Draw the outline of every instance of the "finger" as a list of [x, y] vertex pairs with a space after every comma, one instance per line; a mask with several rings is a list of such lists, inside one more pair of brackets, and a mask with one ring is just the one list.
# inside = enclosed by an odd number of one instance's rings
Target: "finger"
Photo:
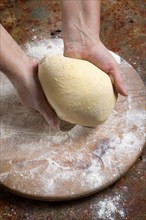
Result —
[[128, 94], [124, 86], [122, 78], [120, 74], [119, 68], [118, 70], [117, 68], [115, 69], [110, 71], [108, 74], [110, 77], [115, 87], [116, 91], [120, 94], [124, 96], [127, 96]]
[[57, 115], [55, 114], [54, 114], [51, 110], [47, 112], [41, 111], [40, 112], [45, 119], [48, 124], [52, 127], [56, 127], [58, 123]]
[[45, 118], [46, 122], [52, 127], [56, 127], [58, 123], [58, 118], [55, 112], [48, 104], [44, 104], [41, 108], [40, 106], [38, 110], [39, 111], [41, 115]]

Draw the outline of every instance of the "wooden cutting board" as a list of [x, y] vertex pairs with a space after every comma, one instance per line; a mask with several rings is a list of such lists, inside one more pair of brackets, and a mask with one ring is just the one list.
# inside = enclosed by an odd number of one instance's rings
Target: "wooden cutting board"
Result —
[[119, 57], [119, 64], [126, 87], [129, 94], [128, 98], [119, 96], [115, 109], [107, 121], [102, 125], [96, 128], [87, 128], [76, 125], [71, 130], [62, 132], [58, 127], [56, 130], [51, 130], [39, 113], [31, 112], [23, 106], [22, 106], [12, 85], [4, 75], [0, 73], [1, 87], [0, 105], [1, 128], [0, 151], [0, 185], [13, 192], [29, 198], [44, 200], [65, 200], [85, 196], [99, 191], [108, 186], [120, 178], [132, 165], [140, 155], [145, 143], [144, 135], [145, 125], [145, 88], [143, 82], [133, 68], [126, 62]]

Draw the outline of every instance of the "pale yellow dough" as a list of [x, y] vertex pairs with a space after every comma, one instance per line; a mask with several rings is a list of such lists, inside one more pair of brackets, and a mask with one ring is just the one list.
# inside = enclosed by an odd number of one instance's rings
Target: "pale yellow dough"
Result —
[[84, 126], [95, 126], [101, 124], [107, 120], [113, 109], [115, 105], [116, 101], [116, 96], [109, 76], [94, 65], [87, 61], [59, 56], [46, 56], [39, 64], [39, 71], [38, 76], [43, 89], [48, 101], [51, 105], [59, 117], [64, 120], [74, 124], [78, 124]]

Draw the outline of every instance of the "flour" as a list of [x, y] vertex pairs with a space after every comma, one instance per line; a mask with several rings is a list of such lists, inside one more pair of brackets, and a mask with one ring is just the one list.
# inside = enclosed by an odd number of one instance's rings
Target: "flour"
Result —
[[127, 100], [128, 98], [128, 105], [129, 103], [128, 109], [131, 109], [131, 100], [132, 102], [131, 96], [128, 96]]
[[[1, 92], [0, 101], [1, 105], [0, 112], [1, 127], [0, 132], [1, 137], [0, 150], [1, 159], [0, 174], [0, 181], [5, 185], [10, 182], [9, 179], [16, 179], [10, 187], [14, 189], [29, 194], [30, 189], [28, 185], [32, 185], [30, 194], [39, 195], [40, 193], [43, 198], [55, 196], [58, 191], [60, 196], [67, 198], [71, 195], [76, 197], [79, 191], [83, 195], [91, 191], [99, 190], [112, 183], [118, 179], [121, 175], [127, 171], [127, 167], [130, 167], [140, 154], [144, 145], [145, 123], [145, 113], [143, 105], [144, 101], [143, 90], [138, 94], [133, 95], [130, 91], [128, 98], [119, 97], [116, 108], [112, 113], [108, 120], [102, 125], [93, 129], [83, 127], [76, 125], [69, 131], [62, 132], [59, 128], [52, 130], [46, 123], [42, 116], [36, 112], [32, 112], [24, 107], [20, 102], [12, 85], [4, 75], [0, 74], [1, 84]], [[29, 43], [23, 46], [29, 56], [35, 57], [40, 60], [47, 54], [63, 54], [63, 43], [61, 39], [48, 40], [40, 41], [39, 44]], [[107, 198], [93, 207], [93, 211], [98, 211], [99, 219], [106, 220], [116, 220], [113, 215], [118, 214], [122, 219], [124, 215], [123, 210], [120, 211], [119, 206], [120, 201], [118, 195], [113, 198]], [[123, 62], [116, 54], [115, 58], [118, 63]], [[135, 82], [132, 74], [130, 78], [129, 87], [132, 80]], [[126, 72], [125, 75], [130, 73]]]
[[24, 46], [23, 44], [23, 48], [27, 51], [25, 52], [30, 56], [38, 59], [39, 60], [43, 59], [44, 56], [51, 55], [63, 55], [63, 41], [60, 39], [52, 39], [51, 41], [49, 40], [45, 40], [41, 41], [40, 40], [38, 44], [35, 43], [35, 45], [33, 42], [25, 44]]
[[145, 118], [146, 114], [145, 111], [138, 111], [132, 110], [134, 111], [128, 111], [124, 113], [123, 117], [126, 117], [127, 121], [127, 124], [130, 123], [132, 127], [133, 125], [137, 126], [141, 131], [143, 131], [144, 136], [145, 134], [145, 123], [142, 122], [146, 122], [146, 116]]
[[110, 197], [106, 197], [100, 201], [95, 204], [90, 206], [90, 207], [92, 211], [92, 220], [97, 220], [97, 216], [98, 218], [98, 220], [110, 220], [123, 219], [127, 216], [125, 216], [125, 212], [121, 204], [122, 203], [121, 196], [122, 195], [117, 195]]

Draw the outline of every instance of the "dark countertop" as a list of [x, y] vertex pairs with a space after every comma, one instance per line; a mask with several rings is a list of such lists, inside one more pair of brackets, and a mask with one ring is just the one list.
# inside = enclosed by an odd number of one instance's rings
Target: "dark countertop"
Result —
[[[52, 202], [43, 202], [26, 199], [12, 194], [0, 188], [0, 219], [5, 220], [26, 219], [27, 220], [60, 220], [96, 220], [100, 219], [105, 220], [118, 220], [122, 219], [129, 220], [146, 220], [146, 173], [145, 169], [146, 165], [146, 149], [135, 164], [124, 177], [110, 187], [101, 192], [87, 198], [66, 202], [50, 203]], [[146, 21], [145, 16], [145, 0], [102, 0], [101, 27], [101, 37], [106, 46], [111, 50], [117, 53], [130, 63], [136, 70], [145, 83], [146, 81], [146, 76], [145, 72], [146, 68], [145, 62], [146, 58], [145, 54], [146, 48], [146, 35], [144, 27]], [[1, 20], [3, 24], [16, 40], [19, 44], [23, 44], [29, 41], [36, 41], [43, 39], [58, 37], [61, 37], [61, 8], [59, 0], [41, 0], [29, 1], [25, 0], [21, 1], [16, 0], [10, 1], [0, 1]], [[100, 207], [104, 208], [106, 215], [101, 217]], [[124, 215], [122, 218], [122, 211], [124, 211]], [[108, 206], [106, 210], [104, 204]], [[106, 211], [110, 209], [109, 213]]]

